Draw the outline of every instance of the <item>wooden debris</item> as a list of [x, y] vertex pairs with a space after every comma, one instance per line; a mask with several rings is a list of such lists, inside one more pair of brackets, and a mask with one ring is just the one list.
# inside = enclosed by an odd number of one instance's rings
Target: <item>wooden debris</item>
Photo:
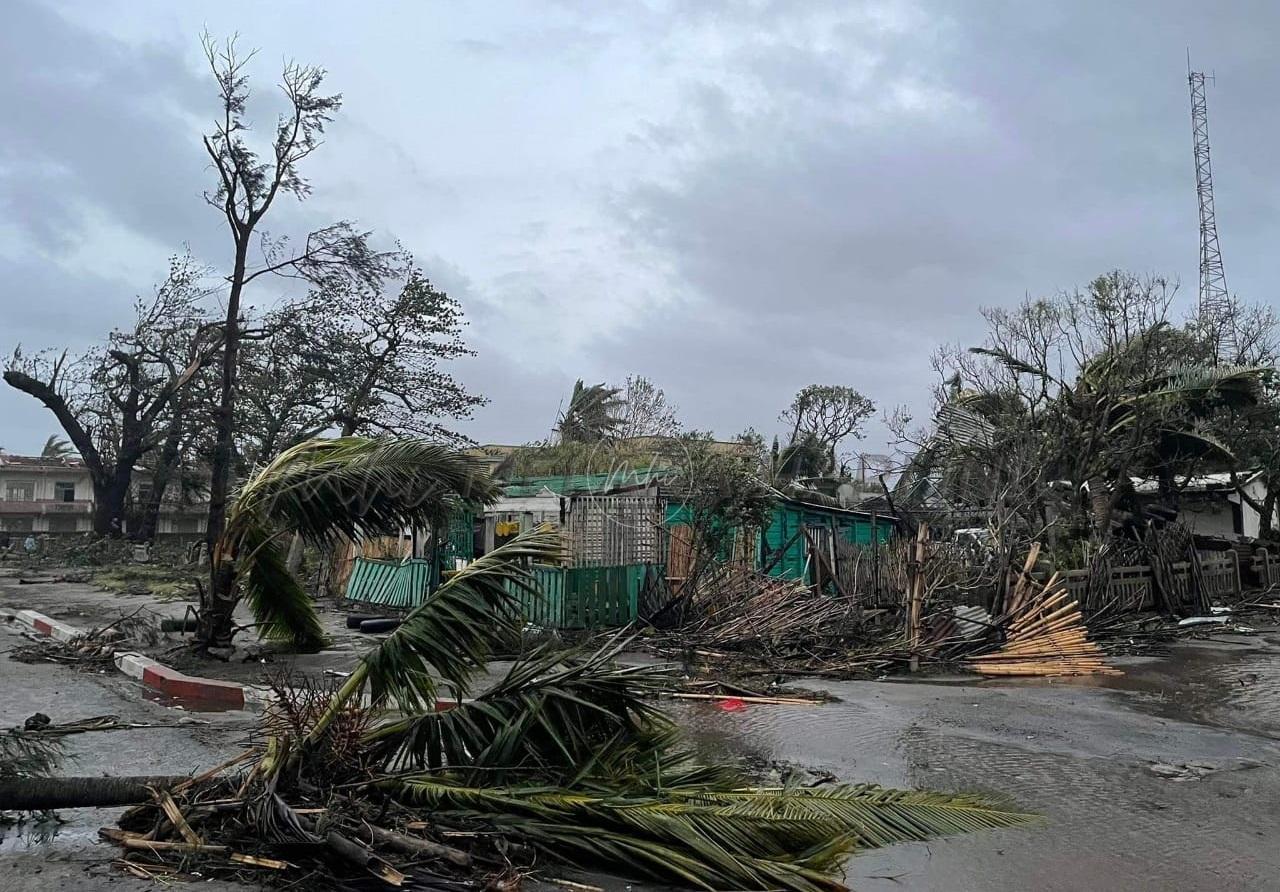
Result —
[[979, 674], [990, 676], [1118, 675], [1123, 673], [1107, 664], [1103, 649], [1090, 637], [1080, 608], [1056, 573], [1042, 587], [1029, 575], [1039, 551], [1038, 545], [1031, 548], [1025, 567], [1008, 599], [1008, 609], [993, 624], [1003, 632], [1003, 642], [993, 651], [971, 655], [967, 660], [968, 667]]
[[192, 845], [197, 846], [204, 842], [191, 828], [178, 805], [168, 793], [162, 792], [157, 794], [156, 799], [160, 804], [160, 809], [186, 841]]
[[231, 862], [247, 866], [278, 870], [285, 870], [293, 866], [288, 862], [280, 860], [238, 853], [233, 853], [228, 857]]

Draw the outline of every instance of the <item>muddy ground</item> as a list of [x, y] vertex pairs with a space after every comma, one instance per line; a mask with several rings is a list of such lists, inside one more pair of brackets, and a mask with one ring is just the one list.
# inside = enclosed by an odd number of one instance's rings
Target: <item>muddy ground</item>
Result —
[[[840, 697], [840, 702], [808, 706], [751, 706], [734, 712], [704, 704], [675, 706], [696, 745], [710, 758], [739, 757], [758, 765], [781, 762], [886, 785], [1003, 793], [1046, 819], [1040, 826], [893, 847], [852, 858], [847, 872], [850, 885], [857, 890], [1149, 890], [1259, 890], [1280, 888], [1280, 630], [1269, 628], [1256, 635], [1177, 644], [1169, 657], [1128, 659], [1123, 678], [1018, 682], [957, 679], [812, 683]], [[251, 713], [194, 713], [147, 700], [133, 683], [117, 675], [78, 673], [63, 666], [18, 664], [0, 653], [0, 727], [16, 724], [38, 709], [60, 722], [107, 712], [168, 727], [71, 737], [76, 773], [182, 772], [212, 765], [233, 751], [252, 723]], [[94, 841], [95, 829], [113, 820], [114, 811], [67, 813], [71, 821], [50, 839], [7, 831], [0, 848], [0, 889], [142, 889], [105, 866], [115, 851]], [[77, 586], [21, 586], [0, 578], [0, 607], [31, 607], [88, 627], [109, 620], [135, 601]], [[322, 665], [349, 665], [359, 644], [348, 634], [338, 649], [319, 656]], [[0, 652], [23, 642], [11, 634], [0, 634]], [[234, 670], [254, 677], [265, 667], [247, 664]]]

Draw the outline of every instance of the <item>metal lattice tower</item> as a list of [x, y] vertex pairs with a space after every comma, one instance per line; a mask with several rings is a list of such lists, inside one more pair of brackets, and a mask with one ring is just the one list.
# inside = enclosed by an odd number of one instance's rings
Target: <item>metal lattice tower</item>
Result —
[[1198, 310], [1200, 321], [1216, 337], [1218, 358], [1231, 359], [1234, 352], [1234, 328], [1231, 317], [1232, 309], [1227, 289], [1216, 224], [1205, 89], [1205, 73], [1191, 71], [1188, 64], [1188, 77], [1191, 99], [1194, 147], [1200, 227], [1200, 252]]

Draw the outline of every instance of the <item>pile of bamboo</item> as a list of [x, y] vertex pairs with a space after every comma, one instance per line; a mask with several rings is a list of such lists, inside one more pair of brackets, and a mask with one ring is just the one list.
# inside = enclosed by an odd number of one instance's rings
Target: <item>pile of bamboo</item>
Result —
[[701, 638], [704, 643], [722, 647], [737, 647], [753, 644], [772, 646], [800, 642], [816, 642], [847, 631], [849, 621], [857, 615], [857, 605], [847, 599], [816, 595], [801, 581], [768, 576], [733, 564], [728, 564], [701, 580], [691, 600], [698, 618], [685, 629]]
[[1031, 577], [1037, 549], [1033, 549], [1028, 562], [1009, 598], [1006, 610], [995, 624], [1004, 630], [1004, 641], [995, 651], [970, 657], [967, 662], [975, 672], [988, 676], [1120, 675], [1121, 671], [1108, 665], [1100, 646], [1089, 638], [1083, 615], [1064, 583], [1056, 573], [1042, 586]]

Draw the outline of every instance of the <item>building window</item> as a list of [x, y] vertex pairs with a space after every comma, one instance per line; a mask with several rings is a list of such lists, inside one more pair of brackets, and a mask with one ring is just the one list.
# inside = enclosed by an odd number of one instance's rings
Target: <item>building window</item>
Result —
[[6, 500], [11, 501], [34, 501], [34, 481], [24, 481], [22, 482], [9, 482], [6, 487]]
[[73, 502], [75, 499], [75, 482], [58, 481], [54, 483], [54, 497], [56, 501], [63, 502]]

